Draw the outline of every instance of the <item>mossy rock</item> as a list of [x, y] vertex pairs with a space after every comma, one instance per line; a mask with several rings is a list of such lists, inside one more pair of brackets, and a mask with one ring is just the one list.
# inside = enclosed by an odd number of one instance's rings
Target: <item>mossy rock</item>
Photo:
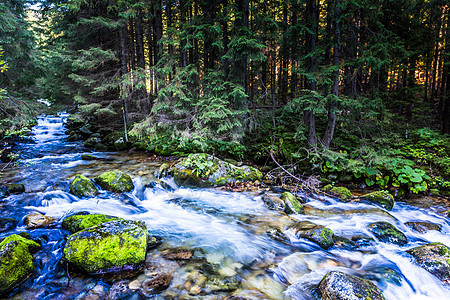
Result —
[[9, 194], [17, 194], [24, 193], [25, 191], [25, 186], [22, 184], [8, 184], [7, 183], [6, 188]]
[[318, 285], [318, 293], [322, 300], [348, 300], [352, 299], [379, 300], [384, 300], [385, 298], [381, 290], [371, 281], [337, 271], [333, 271], [326, 274]]
[[134, 185], [130, 176], [127, 174], [119, 170], [114, 170], [112, 171], [106, 172], [94, 178], [94, 180], [102, 189], [107, 190], [113, 192], [129, 192], [134, 189]]
[[106, 145], [102, 143], [99, 143], [95, 145], [94, 149], [97, 151], [105, 151], [109, 150], [109, 147]]
[[430, 230], [432, 230], [441, 231], [442, 227], [442, 225], [429, 222], [422, 222], [419, 221], [415, 222], [406, 222], [405, 225], [420, 233], [424, 233]]
[[291, 193], [289, 192], [285, 192], [281, 195], [280, 199], [284, 201], [285, 205], [285, 213], [290, 214], [294, 213], [301, 214], [303, 211], [303, 207], [299, 200]]
[[99, 192], [97, 188], [90, 179], [82, 175], [78, 174], [79, 175], [76, 175], [71, 184], [69, 188], [69, 193], [70, 193], [80, 198], [85, 197], [92, 197], [99, 194]]
[[76, 129], [78, 129], [85, 125], [86, 125], [86, 123], [83, 118], [80, 114], [72, 114], [67, 118], [66, 127], [71, 130]]
[[401, 246], [406, 245], [408, 242], [407, 237], [399, 230], [393, 225], [388, 222], [381, 221], [379, 222], [375, 222], [368, 225], [368, 229], [374, 234], [377, 239], [383, 242], [397, 244]]
[[423, 268], [441, 280], [445, 285], [450, 285], [450, 248], [445, 245], [441, 243], [430, 243], [425, 245], [420, 246], [407, 250], [406, 252], [413, 256], [418, 264]]
[[362, 196], [361, 199], [362, 200], [377, 204], [389, 210], [393, 209], [394, 201], [394, 197], [387, 191], [376, 191]]
[[113, 220], [99, 225], [82, 230], [68, 237], [67, 241], [64, 248], [64, 260], [76, 267], [88, 273], [94, 273], [92, 274], [115, 272], [123, 270], [138, 268], [145, 260], [149, 234], [144, 223], [138, 221], [118, 220]]
[[332, 230], [321, 225], [318, 225], [308, 221], [303, 221], [296, 223], [293, 227], [298, 237], [304, 238], [317, 244], [322, 248], [326, 250], [334, 245], [334, 239], [333, 241], [334, 234]]
[[260, 181], [264, 175], [260, 171], [255, 168], [247, 166], [238, 167], [215, 157], [204, 153], [199, 153], [197, 154], [191, 154], [173, 167], [174, 178], [177, 185], [181, 186], [198, 187], [205, 187], [225, 185], [231, 182]]
[[94, 148], [97, 144], [101, 143], [101, 139], [96, 137], [91, 137], [84, 142], [84, 147], [89, 148]]
[[41, 246], [33, 241], [24, 238], [15, 234], [7, 237], [0, 243], [0, 295], [19, 284], [25, 279], [34, 271], [33, 258], [30, 252], [39, 248]]
[[328, 190], [333, 195], [337, 197], [343, 202], [347, 202], [352, 198], [352, 194], [348, 188], [340, 186], [335, 186]]
[[124, 140], [126, 139], [122, 137], [121, 137], [115, 141], [114, 142], [114, 148], [118, 151], [124, 151], [129, 149], [130, 148], [130, 144]]
[[102, 143], [106, 145], [113, 146], [116, 141], [120, 139], [124, 139], [124, 132], [122, 131], [116, 131], [108, 134], [103, 138]]
[[64, 219], [62, 223], [62, 228], [67, 230], [72, 233], [75, 233], [82, 230], [93, 227], [100, 224], [111, 221], [116, 220], [121, 220], [121, 218], [106, 215], [102, 214], [75, 214]]

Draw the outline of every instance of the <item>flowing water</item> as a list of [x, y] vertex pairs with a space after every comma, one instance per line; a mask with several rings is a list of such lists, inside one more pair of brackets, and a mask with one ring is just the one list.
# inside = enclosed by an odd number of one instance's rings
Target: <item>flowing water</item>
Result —
[[[388, 212], [378, 207], [360, 203], [343, 203], [329, 197], [298, 195], [306, 200], [307, 214], [287, 216], [267, 209], [262, 202], [262, 193], [276, 193], [269, 190], [246, 192], [229, 192], [217, 189], [193, 189], [177, 187], [169, 177], [159, 181], [152, 175], [162, 162], [150, 160], [148, 155], [138, 153], [90, 152], [77, 142], [67, 142], [63, 125], [67, 114], [50, 117], [39, 117], [37, 126], [33, 127], [33, 142], [18, 144], [21, 159], [15, 168], [3, 171], [1, 183], [24, 183], [27, 192], [0, 200], [0, 218], [11, 217], [20, 222], [14, 231], [0, 233], [0, 238], [10, 234], [25, 231], [42, 243], [42, 249], [34, 255], [36, 271], [27, 281], [8, 295], [5, 299], [106, 299], [112, 297], [115, 281], [68, 273], [65, 264], [61, 261], [64, 238], [69, 234], [58, 225], [51, 228], [26, 230], [22, 220], [30, 213], [39, 212], [60, 220], [66, 215], [81, 211], [107, 214], [145, 222], [151, 235], [162, 237], [163, 244], [149, 252], [146, 262], [147, 270], [136, 278], [129, 278], [124, 281], [131, 291], [125, 299], [141, 299], [150, 296], [138, 291], [139, 283], [159, 272], [172, 273], [173, 279], [168, 289], [152, 297], [159, 299], [227, 299], [240, 295], [244, 299], [315, 299], [315, 288], [326, 273], [335, 270], [372, 280], [383, 292], [387, 299], [450, 299], [450, 289], [429, 273], [415, 264], [413, 259], [404, 250], [430, 242], [441, 242], [450, 247], [450, 221], [437, 212], [448, 208], [445, 204], [428, 199], [416, 202], [424, 205], [396, 202], [393, 210]], [[358, 234], [374, 237], [367, 229], [367, 224], [378, 221], [388, 221], [405, 233], [409, 242], [405, 247], [376, 241], [351, 248], [332, 247], [327, 252], [308, 240], [298, 238], [287, 228], [298, 220], [306, 220], [331, 228], [336, 235], [349, 238]], [[72, 178], [79, 173], [91, 178], [111, 169], [119, 169], [131, 175], [136, 186], [132, 192], [119, 195], [104, 191], [94, 198], [80, 199], [67, 192]], [[165, 259], [160, 253], [178, 247], [193, 250], [195, 259], [181, 263]], [[426, 221], [442, 225], [441, 233], [433, 230], [420, 234], [403, 224], [407, 221]], [[88, 153], [98, 158], [92, 161], [81, 160], [81, 155]]]

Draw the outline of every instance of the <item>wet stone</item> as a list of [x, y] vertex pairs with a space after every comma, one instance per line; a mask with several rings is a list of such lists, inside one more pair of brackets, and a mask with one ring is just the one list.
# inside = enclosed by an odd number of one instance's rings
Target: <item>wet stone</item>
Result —
[[296, 223], [293, 227], [298, 237], [304, 238], [317, 244], [322, 248], [326, 250], [335, 244], [333, 239], [334, 233], [330, 229], [325, 227], [321, 225], [318, 225], [308, 221], [303, 221]]
[[27, 216], [24, 221], [25, 226], [26, 225], [27, 230], [34, 229], [43, 228], [53, 224], [56, 222], [56, 218], [46, 216], [42, 214], [36, 213], [37, 214], [32, 214]]
[[420, 233], [424, 233], [430, 230], [432, 230], [441, 231], [442, 227], [442, 225], [429, 222], [422, 222], [418, 221], [420, 222], [406, 222], [405, 225]]
[[267, 195], [263, 195], [262, 199], [267, 208], [271, 210], [285, 211], [286, 207], [285, 202], [280, 198], [274, 195], [266, 194]]
[[417, 247], [407, 250], [406, 252], [413, 256], [418, 264], [429, 272], [434, 275], [438, 278], [445, 284], [450, 285], [450, 248], [445, 245], [441, 243], [432, 243]]
[[108, 300], [114, 300], [129, 299], [132, 297], [131, 296], [136, 292], [130, 289], [127, 281], [120, 281], [114, 283], [109, 290], [107, 297]]
[[153, 278], [147, 280], [142, 283], [142, 290], [145, 296], [161, 292], [169, 287], [173, 277], [171, 274], [166, 273], [162, 273]]
[[385, 299], [383, 294], [379, 288], [375, 284], [368, 280], [336, 271], [326, 274], [319, 284], [318, 289], [318, 293], [321, 297], [322, 300], [356, 300], [360, 299], [381, 300]]
[[396, 244], [402, 246], [408, 243], [407, 237], [399, 230], [393, 225], [388, 222], [380, 221], [382, 222], [377, 222], [369, 224], [368, 228], [375, 236], [379, 240], [383, 242]]

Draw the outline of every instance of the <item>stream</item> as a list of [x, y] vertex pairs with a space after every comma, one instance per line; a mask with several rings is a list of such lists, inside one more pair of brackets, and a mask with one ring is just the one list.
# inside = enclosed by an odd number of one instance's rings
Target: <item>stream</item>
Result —
[[[450, 299], [450, 288], [417, 264], [405, 250], [431, 242], [440, 242], [450, 247], [450, 220], [438, 213], [448, 208], [447, 204], [426, 197], [406, 202], [396, 202], [393, 209], [389, 212], [377, 206], [361, 203], [343, 203], [330, 197], [299, 194], [306, 202], [309, 214], [288, 215], [267, 209], [262, 200], [263, 193], [277, 194], [277, 190], [264, 189], [247, 192], [229, 192], [222, 189], [194, 189], [177, 187], [172, 178], [155, 179], [154, 173], [163, 162], [150, 159], [148, 154], [134, 152], [93, 152], [83, 147], [82, 142], [67, 142], [64, 125], [67, 114], [61, 113], [57, 116], [41, 116], [32, 131], [31, 141], [18, 143], [20, 159], [15, 168], [7, 169], [1, 174], [0, 183], [23, 183], [27, 192], [0, 199], [0, 218], [16, 218], [18, 227], [12, 231], [0, 233], [0, 239], [13, 233], [26, 232], [42, 243], [42, 249], [34, 255], [35, 270], [33, 275], [3, 299], [144, 299], [148, 297], [159, 299], [233, 299], [293, 299], [317, 299], [315, 288], [326, 273], [335, 270], [372, 280], [383, 292], [386, 299]], [[142, 274], [126, 279], [103, 279], [72, 273], [68, 276], [66, 266], [61, 260], [64, 242], [69, 233], [61, 228], [61, 222], [50, 228], [27, 230], [23, 223], [25, 217], [36, 211], [60, 220], [70, 214], [81, 211], [106, 214], [145, 222], [151, 235], [161, 237], [162, 244], [147, 253], [146, 269]], [[129, 193], [119, 194], [103, 191], [96, 197], [80, 199], [67, 192], [71, 181], [77, 173], [90, 178], [114, 169], [119, 169], [132, 177], [136, 189]], [[376, 240], [356, 247], [333, 247], [326, 251], [310, 241], [296, 237], [290, 230], [284, 230], [281, 238], [273, 235], [277, 229], [286, 228], [297, 221], [310, 221], [330, 228], [336, 235], [349, 238], [356, 235], [365, 235]], [[379, 242], [367, 228], [368, 223], [387, 220], [407, 235], [408, 243], [403, 246]], [[133, 287], [160, 272], [173, 274], [172, 282], [168, 288], [155, 295], [146, 295]], [[426, 221], [441, 225], [443, 230], [420, 233], [403, 224], [410, 221]], [[179, 248], [191, 250], [195, 259], [180, 262], [165, 258], [164, 252]], [[130, 291], [123, 297], [115, 293], [121, 283]], [[82, 160], [82, 154], [94, 155], [97, 160]]]

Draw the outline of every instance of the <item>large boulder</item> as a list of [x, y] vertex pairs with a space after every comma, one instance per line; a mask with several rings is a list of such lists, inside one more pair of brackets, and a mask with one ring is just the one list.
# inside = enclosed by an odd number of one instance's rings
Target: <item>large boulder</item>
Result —
[[266, 194], [262, 196], [262, 199], [267, 208], [271, 210], [285, 211], [286, 207], [286, 205], [284, 201], [279, 197], [271, 194]]
[[62, 222], [62, 228], [67, 230], [72, 233], [76, 233], [77, 232], [85, 229], [90, 228], [103, 223], [115, 220], [119, 220], [120, 218], [115, 217], [102, 214], [76, 214], [65, 218]]
[[19, 284], [29, 276], [34, 271], [33, 258], [30, 253], [41, 246], [33, 241], [14, 234], [7, 237], [0, 243], [0, 295]]
[[88, 138], [84, 143], [84, 146], [87, 148], [94, 148], [96, 145], [101, 143], [101, 139], [97, 137], [92, 137]]
[[337, 271], [333, 271], [326, 274], [318, 285], [318, 293], [322, 300], [356, 300], [360, 299], [381, 300], [385, 299], [381, 290], [373, 283], [371, 281]]
[[285, 192], [281, 195], [280, 199], [284, 201], [285, 205], [285, 209], [284, 211], [288, 214], [296, 213], [301, 214], [303, 211], [303, 207], [299, 200], [291, 193], [289, 192]]
[[68, 237], [67, 241], [64, 248], [64, 260], [76, 267], [86, 272], [95, 274], [113, 272], [133, 269], [139, 266], [145, 261], [148, 238], [148, 231], [144, 223], [138, 221], [118, 220], [113, 220], [99, 225], [82, 230]]
[[369, 231], [373, 233], [377, 239], [383, 242], [397, 244], [401, 246], [406, 245], [408, 242], [407, 238], [404, 233], [399, 230], [393, 225], [388, 222], [382, 221], [378, 222], [375, 222], [368, 225]]
[[438, 278], [445, 284], [450, 285], [450, 248], [445, 245], [441, 243], [432, 243], [420, 246], [407, 250], [406, 252], [413, 256], [418, 264], [423, 268], [434, 275]]
[[84, 176], [80, 174], [76, 175], [71, 184], [69, 188], [69, 193], [70, 193], [80, 198], [85, 197], [92, 197], [99, 194], [99, 192], [96, 186], [95, 186], [91, 180]]
[[115, 170], [106, 172], [94, 178], [94, 181], [103, 189], [113, 192], [129, 192], [134, 189], [134, 185], [130, 176], [127, 174], [119, 170]]
[[203, 153], [191, 154], [173, 167], [174, 178], [177, 185], [182, 186], [203, 187], [225, 185], [231, 182], [240, 182], [261, 180], [263, 176], [261, 172], [255, 168], [247, 166], [239, 167], [219, 159], [211, 155]]
[[334, 234], [332, 230], [328, 228], [321, 225], [318, 225], [308, 221], [302, 221], [295, 224], [293, 228], [295, 232], [298, 237], [304, 238], [317, 244], [322, 248], [326, 250], [335, 244], [333, 238]]
[[376, 191], [371, 193], [361, 196], [361, 200], [377, 204], [389, 210], [393, 209], [394, 201], [394, 197], [387, 191]]

